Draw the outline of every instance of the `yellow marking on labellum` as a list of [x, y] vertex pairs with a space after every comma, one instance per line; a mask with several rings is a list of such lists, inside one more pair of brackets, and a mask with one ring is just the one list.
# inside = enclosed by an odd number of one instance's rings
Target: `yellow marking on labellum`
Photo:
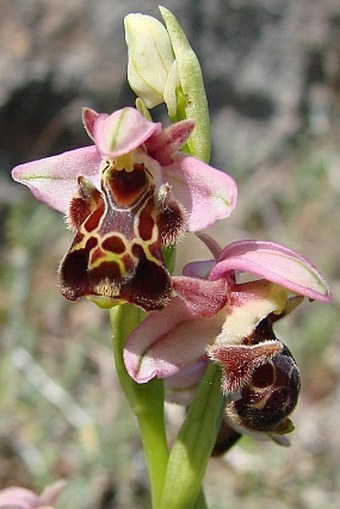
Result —
[[[270, 392], [266, 394], [263, 394], [263, 396], [258, 402], [252, 403], [249, 404], [249, 407], [254, 409], [261, 410], [265, 407], [268, 401], [272, 396], [272, 393]], [[268, 387], [264, 388], [267, 389], [267, 388]]]
[[132, 172], [134, 170], [133, 159], [133, 155], [131, 151], [130, 153], [126, 154], [124, 154], [116, 158], [114, 162], [111, 162], [114, 164], [114, 168], [119, 171], [124, 170], [128, 172]]
[[[127, 272], [124, 265], [121, 255], [116, 254], [106, 250], [104, 250], [99, 246], [99, 250], [102, 251], [102, 255], [97, 257], [95, 261], [91, 261], [91, 253], [90, 251], [89, 262], [89, 270], [94, 269], [98, 267], [104, 262], [115, 262], [119, 265], [119, 269], [122, 276]], [[134, 256], [133, 259], [136, 264], [138, 260]], [[93, 248], [94, 252], [98, 248]]]

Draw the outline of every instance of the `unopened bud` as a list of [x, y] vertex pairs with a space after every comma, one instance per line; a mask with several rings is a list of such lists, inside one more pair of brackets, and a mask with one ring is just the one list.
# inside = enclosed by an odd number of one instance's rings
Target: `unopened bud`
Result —
[[[167, 95], [169, 94], [169, 85], [167, 85], [170, 71], [175, 61], [171, 43], [167, 31], [160, 21], [150, 16], [136, 13], [127, 15], [124, 20], [125, 33], [125, 37], [128, 48], [128, 80], [131, 87], [138, 97], [142, 99], [145, 104], [148, 108], [152, 108], [164, 102], [164, 91], [167, 86]], [[173, 81], [173, 71], [169, 76], [172, 76], [171, 81], [174, 95], [176, 85]]]

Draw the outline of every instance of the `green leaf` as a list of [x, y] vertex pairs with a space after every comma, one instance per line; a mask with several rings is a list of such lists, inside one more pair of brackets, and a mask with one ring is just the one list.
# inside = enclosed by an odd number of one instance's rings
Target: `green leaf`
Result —
[[194, 507], [205, 507], [205, 503], [200, 492], [203, 479], [207, 466], [220, 426], [225, 404], [224, 398], [221, 392], [221, 375], [217, 364], [210, 364], [207, 369], [205, 375], [200, 382], [194, 399], [189, 409], [185, 420], [170, 453], [167, 474], [162, 498], [161, 509], [191, 509], [197, 501], [199, 503]]

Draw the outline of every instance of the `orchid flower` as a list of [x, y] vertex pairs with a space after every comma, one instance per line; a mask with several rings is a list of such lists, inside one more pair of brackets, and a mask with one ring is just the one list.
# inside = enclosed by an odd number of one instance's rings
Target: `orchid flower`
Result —
[[46, 488], [40, 496], [37, 495], [32, 491], [25, 488], [17, 487], [10, 487], [0, 491], [0, 508], [27, 509], [54, 509], [58, 497], [65, 484], [64, 481], [57, 481]]
[[88, 108], [83, 109], [83, 124], [94, 145], [73, 150], [57, 155], [17, 166], [12, 172], [13, 179], [27, 185], [37, 199], [66, 214], [68, 224], [75, 232], [73, 243], [60, 265], [58, 275], [58, 284], [63, 296], [72, 301], [85, 295], [102, 307], [110, 307], [122, 302], [130, 302], [147, 310], [162, 309], [170, 299], [172, 294], [170, 275], [163, 261], [162, 248], [175, 243], [185, 230], [197, 231], [229, 215], [236, 205], [237, 189], [234, 180], [226, 174], [213, 168], [193, 157], [179, 152], [180, 147], [186, 142], [195, 127], [193, 120], [183, 120], [163, 130], [160, 123], [147, 120], [134, 108], [127, 107], [110, 114], [99, 114]]
[[[281, 357], [290, 355], [285, 346], [277, 340], [272, 330], [272, 324], [290, 312], [306, 297], [324, 302], [331, 301], [331, 295], [323, 277], [316, 267], [299, 254], [283, 246], [270, 242], [247, 240], [235, 242], [221, 250], [208, 236], [199, 235], [215, 255], [215, 259], [202, 262], [193, 262], [184, 267], [183, 276], [173, 278], [173, 287], [178, 294], [163, 311], [153, 313], [131, 333], [125, 345], [124, 360], [130, 376], [139, 383], [144, 383], [154, 377], [164, 378], [180, 376], [191, 366], [201, 362], [204, 355], [221, 365], [223, 372], [222, 390], [225, 395], [236, 394], [246, 386], [256, 374], [260, 377], [261, 367], [272, 363], [277, 364], [288, 363]], [[239, 273], [249, 273], [260, 278], [239, 281]], [[295, 401], [289, 406], [294, 407], [296, 402], [295, 393], [299, 388], [299, 383], [294, 379], [294, 395], [288, 394]], [[285, 431], [291, 426], [287, 420]], [[292, 360], [291, 371], [296, 364]]]

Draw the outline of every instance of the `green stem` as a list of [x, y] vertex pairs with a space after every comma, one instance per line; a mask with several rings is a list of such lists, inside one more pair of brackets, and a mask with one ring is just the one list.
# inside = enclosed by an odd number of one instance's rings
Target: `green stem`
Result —
[[207, 503], [205, 497], [203, 490], [201, 489], [198, 496], [196, 501], [193, 507], [193, 509], [208, 509]]
[[152, 507], [156, 509], [160, 504], [166, 473], [167, 464], [169, 455], [164, 426], [163, 406], [160, 406], [159, 396], [163, 391], [162, 383], [156, 380], [146, 384], [149, 386], [142, 396], [144, 401], [143, 408], [139, 411], [135, 412], [137, 417], [141, 433], [142, 442], [149, 474], [151, 489]]
[[200, 494], [202, 482], [213, 447], [219, 430], [225, 403], [220, 388], [220, 371], [217, 365], [210, 363], [205, 374], [198, 387], [194, 400], [190, 406], [185, 420], [170, 453], [167, 474], [162, 498], [161, 509], [202, 509], [206, 507], [202, 491]]
[[123, 359], [123, 349], [127, 337], [145, 317], [145, 313], [132, 305], [124, 304], [112, 309], [110, 313], [113, 335], [113, 345], [118, 378], [132, 410], [136, 416], [139, 424], [146, 461], [149, 473], [151, 488], [152, 508], [157, 509], [160, 504], [166, 473], [169, 454], [164, 423], [164, 388], [161, 380], [155, 379], [146, 384], [138, 384], [131, 379], [126, 370]]

